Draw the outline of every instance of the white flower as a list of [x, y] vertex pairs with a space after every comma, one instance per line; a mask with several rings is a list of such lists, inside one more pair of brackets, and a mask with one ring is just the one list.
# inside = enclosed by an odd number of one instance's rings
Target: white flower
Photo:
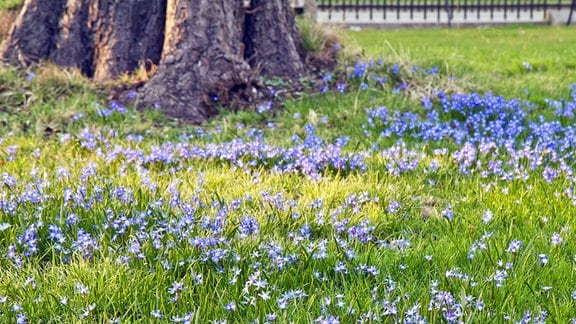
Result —
[[486, 210], [482, 217], [482, 220], [485, 224], [489, 222], [493, 219], [493, 214], [490, 210]]
[[555, 232], [554, 232], [551, 238], [551, 243], [553, 246], [557, 246], [561, 244], [563, 241], [563, 240], [559, 233]]
[[544, 265], [548, 264], [549, 260], [547, 255], [545, 254], [539, 254], [540, 261], [542, 265]]

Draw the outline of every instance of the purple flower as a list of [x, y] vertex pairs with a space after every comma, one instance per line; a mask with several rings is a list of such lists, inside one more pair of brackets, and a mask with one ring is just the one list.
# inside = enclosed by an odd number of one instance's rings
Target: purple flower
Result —
[[451, 206], [449, 206], [441, 212], [442, 216], [443, 216], [449, 220], [450, 221], [452, 221], [454, 218], [454, 213], [451, 208]]
[[79, 282], [78, 281], [75, 285], [77, 294], [85, 295], [89, 293], [89, 288], [81, 283]]
[[259, 225], [257, 221], [254, 217], [248, 216], [246, 216], [241, 219], [239, 226], [239, 237], [242, 239], [258, 233], [259, 231]]
[[504, 283], [504, 282], [508, 276], [507, 270], [506, 269], [502, 269], [500, 270], [496, 270], [494, 275], [492, 279], [493, 279], [496, 284], [496, 287], [500, 287], [499, 288], [503, 287]]
[[386, 209], [389, 214], [394, 214], [400, 209], [401, 205], [401, 203], [394, 201], [395, 202], [391, 202], [388, 206], [387, 209]]
[[549, 259], [547, 255], [545, 254], [539, 254], [538, 256], [540, 260], [541, 265], [547, 265], [549, 261]]
[[161, 319], [165, 316], [158, 310], [154, 310], [150, 312], [151, 316], [158, 319]]
[[232, 312], [236, 311], [236, 303], [233, 301], [224, 306], [224, 310]]
[[493, 214], [490, 210], [486, 210], [483, 215], [482, 218], [482, 222], [486, 224], [486, 223], [490, 222], [493, 218]]
[[272, 109], [272, 103], [273, 102], [269, 101], [262, 105], [259, 105], [257, 109], [258, 114], [261, 114], [266, 112]]
[[36, 76], [37, 75], [33, 72], [29, 72], [26, 77], [27, 82], [32, 82], [33, 80]]
[[168, 290], [169, 294], [173, 296], [172, 298], [174, 302], [175, 301], [179, 299], [181, 294], [184, 289], [184, 286], [182, 282], [181, 281], [177, 281], [172, 284], [172, 285]]
[[516, 253], [519, 251], [522, 244], [521, 242], [515, 239], [510, 242], [508, 247], [506, 250], [506, 252], [511, 253]]
[[19, 313], [17, 314], [16, 323], [19, 324], [27, 324], [28, 322], [28, 320], [25, 313]]
[[85, 232], [83, 228], [78, 228], [77, 239], [72, 244], [72, 250], [80, 255], [84, 258], [91, 258], [96, 251], [100, 249], [100, 248], [96, 239], [93, 239], [90, 234]]
[[561, 244], [563, 241], [563, 240], [559, 233], [555, 232], [554, 232], [551, 238], [551, 243], [553, 246], [557, 246]]
[[552, 168], [550, 166], [546, 166], [542, 174], [545, 181], [549, 183], [550, 183], [555, 179], [558, 177], [558, 173]]
[[346, 265], [346, 263], [341, 261], [335, 266], [334, 270], [335, 272], [344, 274], [344, 275], [348, 273]]

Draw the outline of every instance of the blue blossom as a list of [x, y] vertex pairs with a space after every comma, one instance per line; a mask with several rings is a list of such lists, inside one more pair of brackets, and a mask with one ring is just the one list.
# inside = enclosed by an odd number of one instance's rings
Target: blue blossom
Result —
[[89, 288], [81, 283], [79, 282], [78, 281], [75, 285], [76, 291], [78, 294], [85, 295], [89, 293]]
[[500, 288], [504, 286], [504, 282], [507, 278], [508, 277], [508, 273], [506, 269], [497, 269], [492, 279], [495, 283], [496, 287]]
[[84, 114], [82, 113], [77, 113], [76, 115], [75, 113], [73, 117], [72, 115], [72, 120], [77, 121], [83, 118], [84, 116]]
[[452, 221], [454, 218], [454, 213], [449, 205], [448, 207], [444, 209], [441, 213], [442, 215], [450, 221]]
[[515, 239], [513, 239], [509, 244], [508, 249], [507, 247], [506, 252], [511, 253], [516, 253], [519, 251], [522, 244], [523, 243]]
[[545, 180], [550, 183], [555, 179], [558, 177], [558, 173], [552, 168], [550, 166], [546, 166], [542, 174]]
[[97, 113], [100, 116], [104, 118], [107, 118], [111, 116], [113, 111], [107, 108], [98, 108]]
[[269, 101], [264, 104], [258, 106], [257, 110], [258, 114], [262, 114], [272, 109], [272, 103], [273, 102]]
[[394, 214], [400, 209], [401, 205], [401, 203], [396, 201], [394, 201], [390, 203], [386, 209], [388, 213], [393, 214]]
[[324, 324], [339, 324], [340, 322], [339, 318], [329, 314], [327, 315], [322, 315], [314, 320], [315, 323]]
[[490, 222], [493, 218], [493, 214], [492, 211], [488, 210], [486, 210], [483, 215], [482, 218], [482, 222], [486, 224], [486, 223]]
[[56, 242], [60, 244], [64, 243], [65, 239], [64, 234], [62, 230], [59, 226], [53, 224], [49, 224], [51, 225], [48, 225], [48, 239]]
[[259, 231], [259, 225], [257, 221], [254, 217], [248, 216], [246, 216], [241, 219], [239, 226], [239, 237], [241, 238], [245, 238], [258, 233]]
[[554, 232], [551, 238], [551, 243], [553, 246], [557, 246], [561, 244], [563, 241], [563, 240], [559, 233], [555, 232]]
[[227, 304], [223, 307], [224, 309], [224, 310], [232, 312], [236, 311], [236, 303], [233, 301]]
[[28, 320], [26, 314], [22, 312], [23, 313], [18, 313], [16, 317], [16, 323], [19, 324], [27, 324], [28, 322]]
[[549, 259], [547, 255], [545, 254], [539, 254], [538, 256], [540, 260], [541, 265], [547, 265], [549, 261]]
[[90, 234], [85, 232], [83, 228], [79, 228], [77, 232], [77, 238], [72, 244], [72, 248], [73, 252], [80, 254], [84, 258], [91, 258], [95, 252], [99, 250], [100, 248], [98, 243]]
[[340, 273], [346, 275], [348, 272], [346, 265], [347, 264], [341, 261], [335, 266], [334, 270], [335, 272]]
[[179, 299], [184, 288], [183, 282], [179, 281], [177, 281], [172, 284], [172, 285], [168, 290], [169, 294], [172, 295], [173, 302]]
[[33, 72], [29, 72], [26, 77], [26, 81], [30, 82], [34, 81], [33, 80], [36, 76], [37, 75]]
[[24, 250], [24, 256], [31, 256], [35, 255], [39, 252], [38, 245], [38, 230], [35, 224], [33, 224], [27, 228], [23, 234], [17, 237], [17, 242]]

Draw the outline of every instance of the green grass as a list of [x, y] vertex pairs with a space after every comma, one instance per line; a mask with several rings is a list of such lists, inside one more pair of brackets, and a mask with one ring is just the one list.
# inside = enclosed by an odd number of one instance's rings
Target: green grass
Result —
[[[574, 315], [576, 244], [572, 238], [576, 224], [572, 177], [559, 164], [551, 151], [542, 155], [541, 165], [530, 170], [529, 161], [519, 158], [515, 167], [528, 169], [528, 177], [510, 179], [481, 173], [490, 162], [513, 160], [503, 149], [479, 153], [471, 175], [463, 173], [453, 154], [463, 148], [454, 138], [426, 143], [408, 136], [379, 137], [383, 127], [368, 128], [366, 109], [384, 106], [391, 111], [425, 116], [420, 100], [443, 88], [451, 93], [489, 92], [532, 101], [525, 123], [555, 114], [543, 101], [569, 99], [569, 84], [576, 82], [574, 29], [541, 27], [510, 27], [489, 29], [376, 31], [348, 32], [365, 50], [366, 60], [383, 58], [385, 64], [360, 80], [336, 79], [326, 95], [309, 95], [287, 102], [285, 108], [260, 114], [255, 111], [224, 114], [200, 128], [178, 123], [156, 111], [117, 113], [105, 118], [97, 113], [104, 105], [103, 90], [78, 75], [46, 67], [36, 71], [34, 78], [5, 67], [0, 74], [0, 322], [13, 322], [24, 313], [30, 322], [101, 323], [112, 321], [127, 323], [169, 322], [187, 316], [198, 324], [220, 319], [239, 323], [265, 319], [273, 313], [278, 323], [307, 323], [333, 314], [342, 322], [400, 322], [416, 304], [429, 323], [444, 322], [443, 304], [429, 311], [440, 291], [447, 292], [460, 304], [464, 323], [502, 323], [508, 317], [516, 322], [529, 310], [534, 318], [545, 310], [550, 322], [568, 322]], [[189, 158], [185, 155], [237, 141], [266, 144], [281, 149], [294, 147], [292, 136], [306, 137], [313, 124], [316, 136], [327, 142], [349, 135], [350, 143], [341, 149], [346, 154], [367, 154], [365, 171], [334, 167], [319, 170], [318, 179], [305, 172], [280, 173], [272, 167], [280, 157], [256, 158], [246, 154], [233, 163], [225, 159], [237, 146], [231, 145], [214, 158]], [[259, 225], [259, 231], [242, 235], [239, 224], [251, 216]], [[444, 121], [455, 123], [468, 116], [444, 114], [438, 102], [434, 106]], [[414, 169], [395, 173], [395, 167], [413, 158], [421, 161]], [[550, 183], [542, 177], [545, 166], [551, 166], [561, 174]], [[513, 239], [523, 242], [518, 252], [506, 252]], [[420, 71], [439, 66], [438, 76], [421, 76]], [[407, 91], [397, 91], [394, 77], [409, 84]], [[303, 152], [318, 160], [324, 152], [311, 148]], [[347, 81], [347, 91], [341, 94], [334, 88], [339, 81]], [[390, 78], [383, 86], [371, 80], [372, 75]], [[563, 157], [569, 168], [575, 167], [568, 148]], [[467, 255], [478, 242], [484, 244], [471, 260]], [[506, 270], [507, 278], [500, 285], [493, 276]], [[565, 240], [556, 246], [550, 242], [556, 232]], [[559, 118], [563, 126], [573, 125], [573, 119]], [[488, 210], [494, 215], [490, 222], [481, 220]], [[399, 64], [399, 77], [392, 74], [392, 64]], [[62, 238], [52, 232], [54, 224], [62, 230]], [[396, 147], [399, 154], [377, 152]], [[548, 264], [541, 263], [540, 253], [550, 258]], [[25, 255], [35, 243], [39, 252]], [[534, 66], [531, 72], [521, 65], [525, 61]], [[341, 261], [348, 272], [335, 271]], [[470, 109], [470, 117], [486, 111]], [[225, 309], [233, 301], [236, 310]]]
[[[510, 98], [526, 98], [539, 102], [545, 98], [560, 97], [568, 94], [568, 85], [576, 80], [576, 47], [570, 45], [576, 42], [576, 34], [572, 28], [564, 28], [525, 26], [512, 26], [503, 28], [471, 29], [437, 29], [424, 32], [417, 30], [390, 30], [385, 32], [365, 30], [359, 33], [350, 32], [361, 46], [365, 48], [367, 57], [382, 57], [391, 62], [406, 60], [414, 64], [437, 65], [457, 78], [469, 81], [480, 90], [494, 92]], [[533, 67], [533, 71], [526, 71], [522, 62], [529, 62]]]
[[18, 8], [22, 2], [21, 0], [1, 0], [0, 3], [0, 9], [3, 9], [14, 10]]

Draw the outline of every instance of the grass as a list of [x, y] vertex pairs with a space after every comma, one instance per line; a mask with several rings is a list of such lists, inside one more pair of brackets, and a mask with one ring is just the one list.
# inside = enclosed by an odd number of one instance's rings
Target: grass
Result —
[[7, 10], [14, 10], [18, 9], [22, 2], [22, 0], [4, 0], [0, 1], [0, 9]]
[[[359, 33], [349, 32], [355, 35], [359, 45], [365, 48], [368, 57], [382, 57], [391, 62], [408, 60], [415, 64], [435, 64], [459, 79], [464, 79], [475, 85], [477, 90], [494, 92], [510, 98], [524, 98], [539, 102], [547, 98], [566, 96], [569, 91], [569, 86], [576, 78], [576, 48], [567, 45], [576, 41], [576, 35], [571, 28], [544, 28], [532, 26], [513, 26], [502, 28], [489, 28], [484, 30], [470, 29], [444, 29], [430, 30], [425, 33], [417, 30], [394, 30], [383, 32], [366, 30]], [[529, 63], [533, 69], [528, 71], [524, 66], [524, 62]]]
[[[489, 29], [349, 32], [365, 50], [365, 61], [348, 61], [346, 78], [326, 78], [327, 92], [287, 102], [284, 110], [228, 112], [200, 128], [179, 124], [154, 111], [115, 110], [101, 99], [101, 90], [80, 76], [45, 67], [29, 75], [3, 67], [0, 77], [0, 322], [112, 322], [135, 323], [164, 322], [310, 322], [316, 320], [348, 322], [416, 322], [423, 317], [430, 323], [458, 320], [474, 323], [539, 320], [566, 322], [574, 316], [576, 244], [571, 238], [575, 230], [574, 157], [574, 102], [568, 86], [576, 80], [572, 67], [574, 38], [572, 29], [539, 27]], [[489, 91], [504, 97], [484, 96]]]
[[12, 23], [14, 20], [16, 15], [15, 11], [8, 10], [4, 10], [0, 9], [0, 39], [4, 38], [7, 33], [8, 33]]

